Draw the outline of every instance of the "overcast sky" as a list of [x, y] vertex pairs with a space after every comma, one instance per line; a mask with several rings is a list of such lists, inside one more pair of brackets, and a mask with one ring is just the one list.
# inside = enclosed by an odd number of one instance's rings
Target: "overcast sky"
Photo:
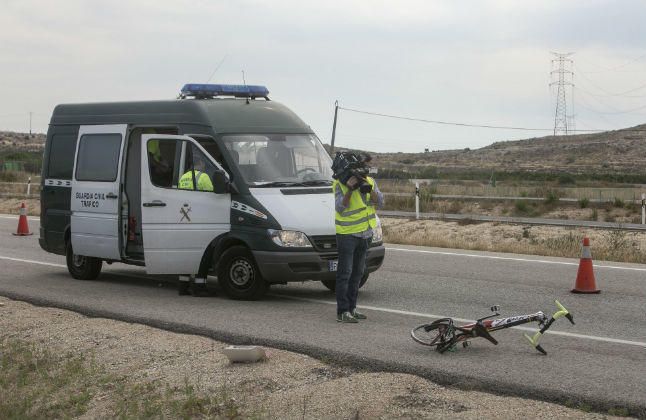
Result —
[[[579, 1], [456, 0], [438, 1], [279, 1], [202, 1], [154, 0], [102, 1], [60, 0], [56, 1], [0, 0], [0, 130], [28, 131], [29, 111], [33, 112], [33, 130], [44, 133], [54, 105], [61, 103], [175, 98], [184, 82], [206, 82], [221, 61], [211, 82], [240, 84], [244, 70], [247, 83], [267, 85], [271, 98], [285, 104], [310, 124], [324, 142], [330, 142], [334, 100], [349, 108], [417, 118], [483, 124], [546, 128], [553, 127], [555, 95], [550, 88], [551, 51], [574, 52], [574, 111], [577, 129], [610, 129], [646, 123], [646, 1], [583, 0]], [[338, 145], [378, 151], [416, 151], [484, 146], [494, 141], [533, 137], [538, 133], [444, 126], [380, 118], [340, 110], [337, 137]]]

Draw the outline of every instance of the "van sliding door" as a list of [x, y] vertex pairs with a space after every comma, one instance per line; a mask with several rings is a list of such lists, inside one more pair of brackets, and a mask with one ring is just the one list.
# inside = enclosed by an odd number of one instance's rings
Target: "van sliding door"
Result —
[[125, 136], [127, 125], [99, 125], [97, 126], [81, 126], [79, 130], [74, 170], [72, 181], [71, 214], [71, 236], [72, 246], [75, 254], [113, 260], [121, 260], [119, 240], [119, 204], [121, 163]]

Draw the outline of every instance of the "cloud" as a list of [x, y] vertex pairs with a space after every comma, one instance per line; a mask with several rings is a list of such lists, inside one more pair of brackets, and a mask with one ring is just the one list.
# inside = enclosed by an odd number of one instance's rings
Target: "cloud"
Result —
[[[550, 127], [554, 119], [549, 88], [550, 50], [578, 52], [574, 57], [582, 72], [612, 67], [645, 53], [641, 44], [646, 35], [646, 5], [637, 1], [623, 1], [620, 7], [608, 0], [519, 2], [510, 0], [482, 1], [331, 1], [308, 4], [301, 1], [239, 1], [233, 2], [136, 0], [125, 2], [68, 0], [57, 2], [8, 0], [0, 17], [0, 75], [6, 100], [0, 106], [0, 128], [24, 130], [27, 112], [36, 111], [39, 130], [45, 130], [48, 117], [56, 103], [173, 98], [185, 82], [205, 82], [222, 58], [227, 56], [213, 81], [239, 84], [243, 69], [248, 83], [267, 84], [273, 98], [290, 106], [326, 140], [330, 137], [333, 102], [338, 99], [345, 106], [417, 117], [481, 123]], [[353, 147], [382, 150], [420, 150], [426, 147], [476, 147], [501, 139], [526, 137], [526, 133], [442, 127], [399, 122], [341, 113], [338, 138]], [[646, 72], [620, 73], [588, 74], [593, 81], [615, 92], [646, 82]], [[643, 115], [607, 115], [607, 120], [621, 126], [642, 122]], [[607, 102], [617, 109], [633, 108], [637, 99], [615, 98]], [[609, 126], [583, 107], [579, 111], [580, 120]], [[646, 70], [646, 59], [622, 70]], [[581, 89], [594, 90], [583, 78], [576, 77]]]

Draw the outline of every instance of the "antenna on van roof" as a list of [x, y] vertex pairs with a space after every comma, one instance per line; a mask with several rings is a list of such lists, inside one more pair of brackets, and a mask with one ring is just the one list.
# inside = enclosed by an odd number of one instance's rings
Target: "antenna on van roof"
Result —
[[215, 75], [216, 73], [222, 65], [228, 56], [228, 54], [225, 54], [214, 70], [211, 75], [207, 80], [206, 83], [208, 84], [212, 79]]

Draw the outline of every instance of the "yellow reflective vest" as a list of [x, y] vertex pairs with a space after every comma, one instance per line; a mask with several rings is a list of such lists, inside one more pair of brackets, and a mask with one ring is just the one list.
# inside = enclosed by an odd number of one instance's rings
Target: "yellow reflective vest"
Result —
[[[358, 191], [351, 195], [348, 207], [341, 213], [335, 211], [335, 225], [337, 234], [351, 234], [364, 232], [369, 229], [376, 229], [376, 210], [374, 204], [370, 202], [370, 193], [366, 194], [362, 194]], [[333, 186], [333, 192], [335, 195], [338, 187], [345, 196], [349, 188], [338, 181], [334, 179]], [[367, 182], [374, 188], [375, 183], [371, 177], [367, 177]]]
[[202, 191], [213, 191], [213, 185], [209, 176], [205, 173], [199, 171], [188, 171], [180, 178], [179, 183], [179, 189], [193, 190], [193, 172], [195, 173], [195, 179], [197, 183], [197, 190]]

